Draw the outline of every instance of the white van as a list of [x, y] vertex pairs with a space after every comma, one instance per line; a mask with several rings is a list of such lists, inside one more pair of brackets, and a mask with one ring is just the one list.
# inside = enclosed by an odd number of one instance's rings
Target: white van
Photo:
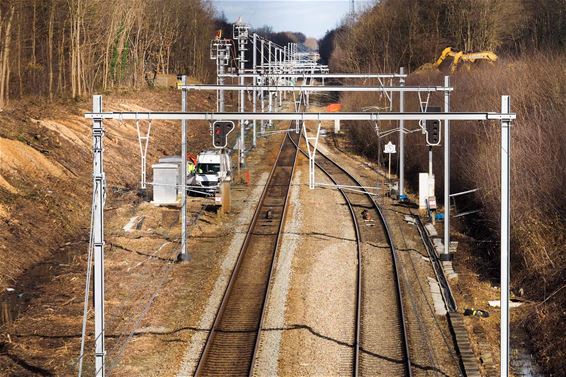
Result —
[[202, 152], [198, 155], [195, 178], [197, 185], [202, 186], [205, 192], [214, 193], [219, 191], [219, 183], [226, 181], [230, 181], [232, 173], [231, 166], [230, 157], [228, 153], [224, 153], [220, 150], [208, 150]]

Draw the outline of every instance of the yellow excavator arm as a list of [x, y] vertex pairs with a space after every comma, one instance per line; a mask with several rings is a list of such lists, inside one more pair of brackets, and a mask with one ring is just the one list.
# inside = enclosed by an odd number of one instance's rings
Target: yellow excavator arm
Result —
[[477, 60], [487, 60], [491, 62], [495, 62], [498, 58], [496, 54], [490, 51], [482, 51], [480, 52], [464, 54], [462, 56], [462, 60], [468, 62], [474, 62]]
[[454, 73], [456, 70], [460, 61], [473, 63], [477, 60], [486, 60], [490, 62], [495, 62], [498, 58], [496, 54], [490, 51], [486, 51], [467, 53], [460, 51], [455, 50], [451, 47], [446, 47], [438, 58], [433, 65], [434, 68], [438, 68], [444, 61], [447, 57], [451, 57], [453, 60], [451, 64], [450, 69], [451, 73]]
[[433, 65], [434, 67], [438, 68], [447, 57], [454, 57], [456, 53], [451, 47], [446, 47], [442, 52], [438, 59], [437, 59]]

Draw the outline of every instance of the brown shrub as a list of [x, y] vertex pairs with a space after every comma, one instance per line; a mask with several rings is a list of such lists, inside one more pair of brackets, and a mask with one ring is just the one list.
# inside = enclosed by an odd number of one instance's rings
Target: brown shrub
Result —
[[[563, 65], [566, 54], [552, 55], [535, 54], [523, 58], [501, 62], [494, 66], [475, 67], [468, 72], [460, 72], [451, 78], [455, 89], [452, 96], [452, 111], [500, 111], [501, 95], [510, 94], [512, 111], [518, 114], [512, 128], [512, 251], [512, 286], [516, 289], [523, 288], [529, 298], [542, 303], [529, 312], [522, 323], [532, 332], [541, 359], [557, 372], [563, 360], [564, 342], [562, 335], [564, 331], [563, 310], [566, 299], [566, 290], [562, 290], [566, 273], [566, 170], [562, 164], [566, 161], [566, 134], [564, 130], [566, 115], [566, 71]], [[452, 122], [451, 127], [451, 178], [452, 192], [475, 188], [481, 189], [471, 199], [472, 205], [482, 209], [482, 215], [494, 238], [499, 237], [500, 191], [500, 128], [498, 122]], [[407, 136], [406, 172], [409, 183], [414, 183], [418, 172], [427, 170], [428, 157], [423, 135], [418, 131]], [[373, 126], [351, 127], [351, 137], [360, 150], [373, 159], [377, 156], [377, 143]], [[346, 109], [352, 110], [379, 103], [379, 98], [373, 96], [347, 95], [343, 101]], [[442, 73], [434, 73], [427, 75], [411, 75], [407, 84], [419, 85], [443, 83]], [[442, 148], [435, 150], [435, 174], [439, 181], [443, 175]], [[406, 111], [418, 111], [417, 96], [407, 97]], [[442, 105], [441, 96], [432, 96], [430, 105]], [[417, 125], [408, 121], [406, 127], [413, 130]], [[441, 184], [437, 184], [437, 195], [442, 196]], [[391, 136], [395, 142], [398, 137], [397, 133]], [[382, 125], [383, 129], [397, 125]]]

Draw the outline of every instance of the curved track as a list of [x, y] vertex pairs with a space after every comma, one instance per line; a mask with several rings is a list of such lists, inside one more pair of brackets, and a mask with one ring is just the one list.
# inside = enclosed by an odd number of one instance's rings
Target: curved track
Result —
[[[334, 182], [345, 199], [353, 219], [357, 241], [358, 263], [355, 335], [352, 369], [353, 375], [380, 375], [411, 376], [411, 368], [409, 348], [397, 262], [397, 252], [394, 246], [387, 222], [380, 208], [366, 189], [347, 171], [321, 152], [317, 151], [318, 158], [316, 165]], [[385, 248], [390, 253], [383, 253]]]
[[246, 376], [251, 375], [267, 296], [276, 252], [278, 248], [286, 211], [289, 189], [295, 165], [297, 153], [295, 141], [285, 136], [275, 164], [271, 172], [247, 233], [216, 317], [194, 375], [201, 376]]

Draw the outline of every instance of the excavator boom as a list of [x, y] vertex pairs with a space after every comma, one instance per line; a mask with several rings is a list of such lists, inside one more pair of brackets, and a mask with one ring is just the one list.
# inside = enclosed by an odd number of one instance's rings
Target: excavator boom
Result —
[[464, 54], [463, 54], [461, 59], [464, 61], [469, 62], [473, 62], [477, 60], [487, 60], [491, 62], [495, 62], [498, 58], [496, 54], [490, 51], [482, 51], [480, 52]]
[[446, 47], [436, 61], [432, 65], [428, 63], [418, 68], [418, 70], [438, 69], [443, 62], [449, 57], [452, 58], [452, 62], [450, 68], [451, 73], [454, 73], [457, 69], [458, 65], [462, 60], [462, 62], [473, 63], [478, 60], [485, 60], [491, 62], [495, 62], [498, 58], [496, 54], [490, 51], [485, 51], [465, 53], [462, 51], [458, 51], [450, 47]]

